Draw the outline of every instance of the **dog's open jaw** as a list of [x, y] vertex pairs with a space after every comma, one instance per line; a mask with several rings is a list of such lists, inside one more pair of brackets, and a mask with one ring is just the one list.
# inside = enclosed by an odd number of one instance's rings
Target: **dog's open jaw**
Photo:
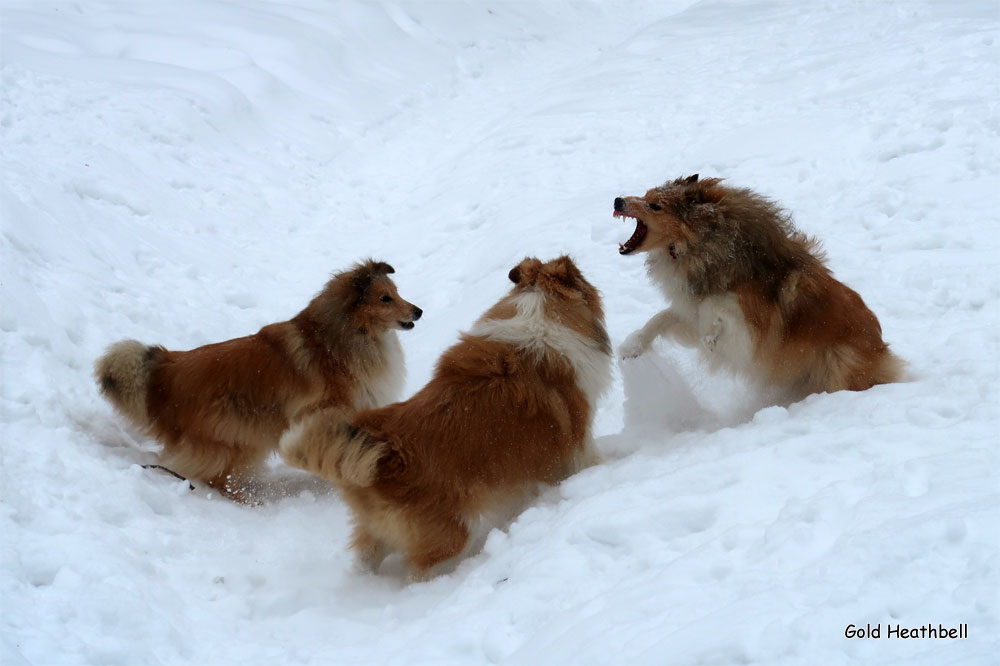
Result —
[[631, 237], [623, 244], [619, 244], [619, 254], [624, 255], [629, 254], [636, 250], [642, 243], [646, 236], [647, 232], [647, 227], [641, 219], [635, 218], [619, 211], [614, 211], [613, 216], [625, 219], [633, 219], [636, 223], [636, 227]]
[[399, 321], [397, 322], [401, 329], [406, 330], [414, 329], [415, 323], [411, 321], [407, 322]]

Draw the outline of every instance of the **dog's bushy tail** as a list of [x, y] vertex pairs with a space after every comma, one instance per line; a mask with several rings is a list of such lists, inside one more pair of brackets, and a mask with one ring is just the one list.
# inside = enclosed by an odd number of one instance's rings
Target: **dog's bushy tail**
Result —
[[151, 373], [164, 349], [158, 346], [149, 346], [135, 340], [122, 340], [110, 346], [106, 352], [96, 361], [94, 373], [101, 393], [126, 417], [139, 427], [147, 427], [149, 423], [146, 404], [148, 383]]
[[288, 429], [281, 437], [279, 447], [281, 455], [289, 465], [305, 470], [340, 485], [359, 487], [369, 487], [397, 467], [397, 453], [388, 442], [374, 440], [351, 424], [351, 412], [341, 408], [328, 408], [307, 417], [302, 421]]
[[887, 349], [877, 363], [874, 373], [873, 382], [876, 385], [903, 381], [907, 365], [905, 361]]

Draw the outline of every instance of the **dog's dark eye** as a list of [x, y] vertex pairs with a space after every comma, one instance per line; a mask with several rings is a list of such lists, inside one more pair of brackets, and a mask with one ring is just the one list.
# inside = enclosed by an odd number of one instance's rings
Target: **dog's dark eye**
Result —
[[388, 295], [385, 295], [381, 297], [381, 301], [385, 303], [389, 303], [393, 301], [392, 297]]
[[648, 207], [654, 211], [659, 211], [661, 210], [661, 206], [659, 204], [655, 203], [650, 203]]

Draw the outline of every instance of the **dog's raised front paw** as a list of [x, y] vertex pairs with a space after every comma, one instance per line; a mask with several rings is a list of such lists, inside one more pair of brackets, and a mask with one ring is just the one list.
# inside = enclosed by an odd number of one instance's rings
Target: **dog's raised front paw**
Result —
[[702, 338], [702, 344], [705, 349], [710, 352], [714, 352], [716, 348], [722, 332], [723, 323], [721, 318], [718, 318], [714, 323], [709, 333]]
[[640, 332], [635, 332], [628, 336], [618, 349], [619, 359], [626, 360], [636, 358], [643, 354], [647, 350], [648, 346], [642, 338]]

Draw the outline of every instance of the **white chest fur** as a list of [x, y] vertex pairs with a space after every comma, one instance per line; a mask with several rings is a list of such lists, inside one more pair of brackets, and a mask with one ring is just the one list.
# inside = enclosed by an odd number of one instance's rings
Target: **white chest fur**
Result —
[[378, 341], [379, 348], [367, 378], [362, 378], [355, 401], [355, 409], [369, 409], [383, 406], [398, 400], [403, 387], [405, 376], [404, 356], [396, 331], [386, 331]]

